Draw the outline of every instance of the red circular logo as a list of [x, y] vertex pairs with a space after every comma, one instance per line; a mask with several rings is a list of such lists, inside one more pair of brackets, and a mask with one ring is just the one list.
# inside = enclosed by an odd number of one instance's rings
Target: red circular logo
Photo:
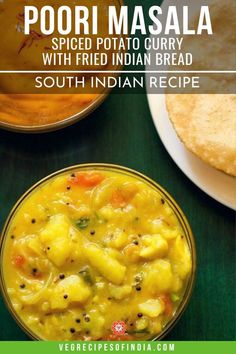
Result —
[[111, 328], [113, 333], [113, 334], [118, 335], [124, 335], [126, 331], [126, 325], [124, 321], [115, 321], [112, 326]]

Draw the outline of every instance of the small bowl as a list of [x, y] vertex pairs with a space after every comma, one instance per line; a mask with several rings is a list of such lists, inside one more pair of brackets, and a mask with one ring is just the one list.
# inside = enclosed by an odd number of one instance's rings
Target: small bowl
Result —
[[1, 235], [0, 252], [0, 283], [5, 304], [13, 317], [17, 323], [28, 336], [35, 340], [44, 340], [37, 336], [21, 319], [13, 307], [5, 284], [3, 268], [4, 267], [3, 260], [5, 239], [12, 220], [24, 201], [37, 189], [48, 182], [52, 178], [65, 174], [81, 171], [99, 170], [102, 171], [112, 171], [120, 173], [124, 175], [131, 176], [144, 183], [158, 192], [163, 197], [174, 212], [182, 228], [191, 254], [192, 266], [191, 272], [187, 280], [182, 300], [177, 309], [174, 315], [164, 328], [162, 332], [149, 339], [152, 340], [160, 340], [175, 326], [185, 310], [188, 304], [194, 287], [196, 267], [196, 251], [194, 238], [188, 222], [183, 212], [175, 201], [158, 183], [138, 172], [128, 168], [116, 165], [99, 163], [92, 163], [88, 164], [82, 164], [69, 167], [58, 171], [44, 178], [31, 187], [17, 202], [11, 211], [6, 221]]
[[[103, 88], [98, 94], [98, 96], [87, 105], [78, 112], [72, 115], [66, 117], [58, 121], [46, 124], [36, 125], [23, 125], [19, 124], [19, 125], [1, 121], [1, 111], [0, 114], [0, 128], [10, 131], [21, 133], [29, 133], [33, 134], [38, 133], [47, 133], [53, 131], [59, 130], [66, 127], [76, 123], [89, 115], [100, 106], [110, 93], [111, 88]], [[118, 76], [118, 71], [122, 69], [122, 65], [118, 65], [112, 69], [114, 78]], [[116, 4], [120, 8], [123, 4], [123, 0], [113, 0], [113, 4]]]

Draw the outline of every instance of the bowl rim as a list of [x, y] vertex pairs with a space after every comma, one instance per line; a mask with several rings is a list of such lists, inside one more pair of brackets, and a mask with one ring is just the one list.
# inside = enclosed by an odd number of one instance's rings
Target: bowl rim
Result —
[[[17, 125], [5, 122], [0, 120], [0, 128], [9, 131], [17, 133], [34, 134], [43, 133], [47, 133], [59, 130], [72, 125], [85, 118], [98, 108], [105, 100], [108, 96], [111, 90], [107, 89], [100, 93], [94, 95], [97, 95], [97, 97], [91, 101], [91, 103], [86, 106], [80, 111], [66, 118], [51, 123], [40, 125]], [[78, 94], [75, 93], [75, 95], [82, 95], [82, 93]], [[60, 93], [56, 94], [60, 96]]]
[[33, 340], [47, 341], [36, 334], [24, 323], [13, 307], [10, 297], [7, 291], [4, 278], [3, 265], [4, 245], [9, 225], [23, 202], [39, 187], [45, 184], [50, 180], [56, 177], [67, 173], [87, 170], [90, 171], [95, 170], [119, 172], [138, 179], [159, 192], [165, 199], [175, 214], [183, 230], [191, 254], [192, 268], [184, 292], [182, 301], [178, 306], [173, 316], [160, 333], [150, 338], [149, 341], [154, 341], [163, 339], [173, 328], [182, 316], [188, 305], [194, 289], [196, 274], [197, 260], [195, 239], [187, 219], [184, 213], [173, 197], [161, 186], [157, 182], [143, 174], [133, 169], [115, 164], [105, 163], [85, 163], [83, 164], [77, 164], [56, 171], [41, 179], [30, 187], [17, 201], [11, 210], [4, 224], [0, 237], [0, 288], [6, 307], [17, 324], [23, 331], [26, 334]]

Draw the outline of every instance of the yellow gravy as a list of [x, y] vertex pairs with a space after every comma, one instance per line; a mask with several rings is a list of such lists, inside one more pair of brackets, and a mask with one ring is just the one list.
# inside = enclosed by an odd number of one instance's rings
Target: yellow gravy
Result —
[[[10, 301], [20, 320], [33, 334], [42, 339], [47, 340], [141, 340], [152, 338], [161, 332], [172, 318], [182, 300], [192, 267], [191, 253], [185, 236], [176, 216], [166, 200], [153, 188], [135, 177], [117, 172], [105, 170], [88, 170], [69, 173], [65, 173], [49, 180], [28, 195], [11, 220], [6, 236], [3, 253], [3, 272], [5, 284]], [[117, 322], [122, 324], [124, 333], [113, 329]]]

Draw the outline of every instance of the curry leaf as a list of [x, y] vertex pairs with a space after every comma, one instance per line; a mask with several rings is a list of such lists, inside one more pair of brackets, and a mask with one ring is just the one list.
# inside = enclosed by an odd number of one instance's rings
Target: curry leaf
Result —
[[82, 217], [75, 222], [76, 227], [78, 227], [80, 229], [84, 229], [88, 227], [90, 220], [88, 217]]

